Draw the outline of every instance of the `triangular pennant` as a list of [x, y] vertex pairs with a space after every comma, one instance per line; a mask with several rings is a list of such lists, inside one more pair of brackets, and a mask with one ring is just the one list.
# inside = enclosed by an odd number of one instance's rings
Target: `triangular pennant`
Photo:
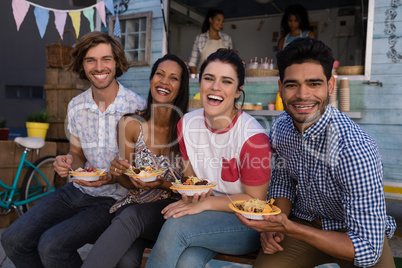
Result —
[[30, 5], [29, 3], [23, 0], [13, 0], [12, 2], [12, 6], [14, 18], [17, 26], [17, 31], [19, 31], [20, 26], [24, 19], [29, 9]]
[[105, 6], [103, 1], [99, 2], [96, 6], [96, 7], [101, 18], [102, 22], [103, 23], [105, 27], [107, 27], [106, 22], [106, 15]]
[[70, 12], [69, 13], [69, 14], [71, 18], [73, 25], [74, 28], [76, 33], [77, 39], [79, 36], [81, 20], [81, 11], [74, 11]]
[[116, 17], [116, 18], [114, 30], [114, 36], [117, 36], [121, 38], [121, 29], [119, 19], [117, 14]]
[[49, 10], [38, 7], [35, 7], [34, 14], [35, 14], [36, 22], [38, 28], [41, 36], [42, 39], [44, 35], [48, 24], [49, 18]]
[[88, 19], [90, 26], [91, 33], [93, 30], [94, 32], [94, 12], [93, 8], [91, 8], [83, 10], [83, 15]]
[[63, 34], [66, 21], [67, 13], [62, 11], [54, 11], [55, 19], [55, 23], [57, 31], [58, 31], [61, 38], [62, 40], [63, 38]]
[[112, 14], [112, 15], [116, 14], [114, 12], [114, 9], [113, 0], [104, 0], [105, 5], [106, 7]]

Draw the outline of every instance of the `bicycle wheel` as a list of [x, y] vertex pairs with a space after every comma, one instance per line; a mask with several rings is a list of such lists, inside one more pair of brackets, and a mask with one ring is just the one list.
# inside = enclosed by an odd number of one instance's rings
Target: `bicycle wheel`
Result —
[[[30, 167], [26, 173], [24, 179], [21, 190], [21, 200], [25, 200], [34, 196], [45, 193], [51, 191], [51, 187], [48, 185], [43, 177], [38, 171], [31, 167]], [[54, 170], [53, 163], [55, 160], [55, 156], [47, 156], [37, 160], [34, 164], [42, 173], [52, 187], [55, 187], [55, 183], [57, 174]], [[23, 205], [23, 213], [30, 209], [39, 199], [38, 199]]]

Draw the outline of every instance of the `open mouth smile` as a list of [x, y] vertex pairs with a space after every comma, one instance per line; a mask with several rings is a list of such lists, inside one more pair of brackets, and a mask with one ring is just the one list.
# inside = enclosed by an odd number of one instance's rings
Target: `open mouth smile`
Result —
[[92, 75], [96, 78], [95, 79], [99, 80], [103, 80], [109, 75], [107, 74], [98, 74], [94, 75], [96, 74]]
[[209, 95], [207, 96], [208, 100], [208, 103], [214, 105], [218, 105], [222, 103], [224, 99], [220, 96], [214, 95]]
[[159, 93], [163, 95], [167, 95], [171, 93], [171, 91], [165, 88], [159, 87], [156, 88], [156, 89], [158, 93]]
[[313, 108], [315, 105], [316, 104], [304, 105], [297, 105], [293, 104], [294, 107], [299, 110], [305, 110]]

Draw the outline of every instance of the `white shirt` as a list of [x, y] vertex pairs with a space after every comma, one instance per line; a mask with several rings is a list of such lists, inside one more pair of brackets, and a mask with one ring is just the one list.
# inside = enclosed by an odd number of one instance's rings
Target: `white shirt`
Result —
[[[79, 138], [83, 151], [87, 161], [84, 168], [89, 168], [92, 166], [99, 169], [110, 169], [110, 162], [118, 155], [117, 136], [116, 128], [118, 122], [123, 115], [129, 113], [133, 113], [138, 110], [143, 110], [146, 105], [146, 101], [134, 92], [125, 88], [119, 82], [119, 91], [114, 101], [107, 108], [102, 114], [92, 96], [92, 89], [90, 88], [72, 99], [68, 106], [68, 129], [71, 134]], [[74, 183], [74, 186], [78, 188], [83, 192], [93, 196], [106, 196], [118, 199], [129, 191], [118, 183], [110, 184], [99, 187], [85, 187]]]

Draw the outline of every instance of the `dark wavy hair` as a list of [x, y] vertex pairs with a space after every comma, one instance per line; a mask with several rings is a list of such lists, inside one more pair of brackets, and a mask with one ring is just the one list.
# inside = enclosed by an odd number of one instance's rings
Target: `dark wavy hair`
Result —
[[[177, 154], [179, 153], [179, 145], [177, 141], [177, 124], [183, 115], [188, 112], [189, 94], [189, 73], [186, 64], [177, 56], [173, 54], [167, 54], [160, 58], [153, 64], [149, 78], [150, 82], [151, 81], [160, 63], [169, 60], [173, 61], [178, 63], [182, 70], [181, 77], [181, 81], [180, 85], [179, 92], [174, 102], [174, 106], [180, 110], [178, 111], [173, 111], [170, 118], [169, 123], [170, 128], [169, 131], [169, 135], [168, 139], [169, 143], [174, 145], [170, 148], [170, 152]], [[139, 112], [140, 116], [146, 121], [151, 119], [152, 113], [152, 108], [153, 98], [150, 90], [147, 99], [147, 105], [145, 110]]]
[[318, 63], [323, 67], [323, 72], [327, 79], [328, 82], [332, 75], [332, 69], [334, 61], [331, 49], [323, 42], [319, 40], [308, 37], [303, 38], [298, 38], [293, 41], [284, 48], [276, 53], [277, 63], [279, 71], [280, 80], [283, 82], [284, 74], [285, 69], [289, 66], [293, 64], [300, 64], [308, 62]]
[[210, 23], [209, 20], [210, 18], [214, 18], [216, 15], [220, 14], [224, 16], [224, 15], [223, 11], [214, 8], [210, 8], [207, 13], [205, 18], [204, 19], [201, 29], [201, 32], [204, 33], [208, 31], [210, 27]]
[[288, 6], [285, 10], [283, 17], [282, 15], [281, 26], [281, 30], [282, 36], [286, 36], [290, 31], [290, 29], [288, 23], [288, 19], [290, 15], [294, 15], [300, 22], [300, 29], [303, 31], [307, 30], [311, 30], [310, 21], [309, 23], [308, 13], [306, 9], [302, 5], [298, 4]]
[[[242, 99], [241, 108], [244, 104], [245, 96], [245, 92], [240, 87], [244, 85], [245, 77], [245, 69], [244, 64], [237, 51], [232, 49], [220, 48], [215, 52], [209, 55], [207, 59], [201, 64], [200, 70], [199, 83], [201, 83], [202, 76], [206, 67], [210, 62], [217, 61], [230, 64], [234, 67], [237, 77], [239, 81], [238, 90], [242, 91], [243, 97], [243, 101]], [[234, 106], [235, 107], [240, 97], [235, 99]]]
[[66, 66], [66, 69], [74, 72], [78, 74], [81, 79], [88, 80], [85, 73], [83, 65], [83, 61], [89, 49], [103, 43], [104, 44], [111, 44], [114, 59], [116, 62], [116, 73], [115, 77], [119, 77], [125, 72], [129, 69], [130, 65], [126, 58], [125, 54], [124, 49], [118, 40], [115, 39], [111, 36], [105, 33], [96, 31], [85, 34], [82, 38], [81, 38], [73, 49], [71, 53], [71, 60], [70, 64]]

